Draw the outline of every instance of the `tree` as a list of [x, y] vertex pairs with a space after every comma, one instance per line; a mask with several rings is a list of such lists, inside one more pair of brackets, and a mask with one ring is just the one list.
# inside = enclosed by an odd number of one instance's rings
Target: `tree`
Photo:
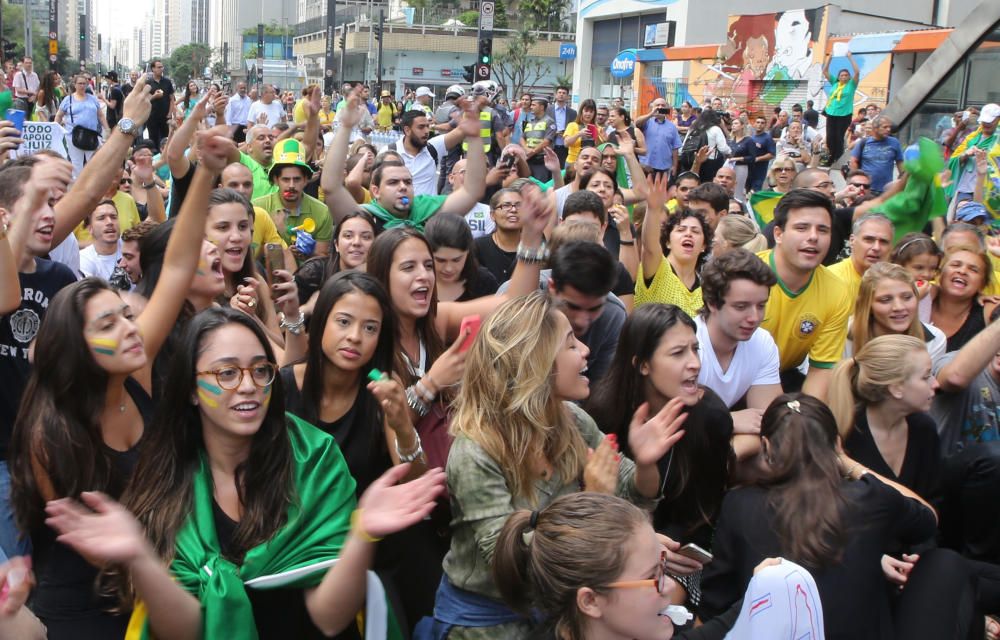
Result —
[[550, 67], [540, 59], [529, 55], [530, 50], [537, 40], [536, 33], [526, 28], [522, 28], [508, 40], [505, 50], [498, 54], [494, 54], [493, 67], [502, 83], [508, 88], [507, 96], [512, 99], [522, 94], [526, 88], [535, 86], [538, 82], [550, 72]]
[[201, 78], [205, 69], [210, 63], [213, 56], [212, 50], [209, 46], [199, 43], [193, 43], [180, 46], [172, 52], [165, 63], [166, 70], [176, 84], [181, 85], [186, 83], [193, 78]]
[[562, 17], [568, 8], [569, 0], [522, 0], [519, 4], [519, 10], [524, 28], [549, 31], [558, 31], [563, 30]]
[[[2, 36], [16, 45], [16, 55], [21, 56], [24, 52], [24, 5], [2, 4], [3, 29]], [[36, 20], [33, 23], [33, 34], [31, 55], [35, 64], [35, 68], [40, 77], [49, 68], [47, 26]], [[56, 68], [61, 71], [68, 70], [73, 73], [79, 69], [79, 62], [74, 66], [67, 65], [68, 50], [64, 42], [59, 41]]]

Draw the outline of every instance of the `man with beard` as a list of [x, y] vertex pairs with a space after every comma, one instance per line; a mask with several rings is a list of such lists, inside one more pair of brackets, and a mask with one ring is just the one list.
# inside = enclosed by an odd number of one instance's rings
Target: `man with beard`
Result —
[[[376, 218], [377, 232], [388, 226], [404, 224], [421, 230], [428, 219], [439, 211], [464, 216], [470, 211], [483, 194], [486, 175], [485, 157], [482, 139], [479, 134], [478, 107], [474, 104], [465, 102], [463, 116], [453, 130], [441, 137], [455, 137], [457, 145], [463, 137], [470, 143], [466, 164], [465, 183], [447, 196], [416, 194], [414, 176], [405, 164], [397, 162], [384, 162], [373, 173], [370, 184], [373, 201], [362, 206]], [[344, 184], [343, 179], [349, 142], [349, 129], [361, 118], [359, 97], [352, 95], [341, 116], [342, 126], [338, 129], [328, 150], [321, 177], [321, 187], [327, 195], [326, 201], [337, 223], [340, 214], [357, 208], [357, 203]], [[426, 116], [418, 112], [410, 123], [422, 121], [423, 132], [428, 128]]]
[[574, 177], [573, 181], [551, 192], [554, 199], [555, 209], [558, 217], [562, 219], [564, 206], [568, 196], [580, 189], [580, 183], [584, 178], [593, 174], [601, 165], [602, 153], [595, 147], [582, 147], [574, 163]]
[[[322, 202], [304, 193], [304, 189], [313, 174], [312, 168], [306, 163], [301, 143], [294, 139], [286, 139], [279, 142], [275, 149], [274, 160], [267, 175], [275, 187], [275, 193], [253, 200], [253, 204], [270, 214], [283, 241], [292, 246], [300, 263], [311, 256], [328, 256], [333, 232], [333, 224], [330, 212]], [[311, 233], [304, 230], [292, 231], [304, 223], [310, 218], [315, 225]], [[344, 212], [354, 207], [345, 207]]]
[[460, 145], [465, 136], [460, 126], [456, 126], [446, 134], [431, 137], [430, 117], [421, 110], [412, 110], [404, 113], [400, 121], [403, 137], [397, 141], [394, 148], [402, 156], [404, 164], [411, 174], [414, 195], [438, 195], [438, 164], [440, 159], [448, 155], [450, 151]]

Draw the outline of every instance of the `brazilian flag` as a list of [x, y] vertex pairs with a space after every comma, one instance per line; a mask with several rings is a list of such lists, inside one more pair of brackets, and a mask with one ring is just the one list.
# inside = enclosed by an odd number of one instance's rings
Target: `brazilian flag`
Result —
[[784, 194], [778, 192], [765, 190], [752, 193], [749, 200], [750, 206], [760, 229], [762, 229], [773, 220], [775, 207]]

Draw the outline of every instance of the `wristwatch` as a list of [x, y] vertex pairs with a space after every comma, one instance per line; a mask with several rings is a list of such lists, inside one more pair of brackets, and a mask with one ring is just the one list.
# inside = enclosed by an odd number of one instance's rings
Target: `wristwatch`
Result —
[[121, 118], [118, 123], [117, 126], [121, 132], [127, 135], [137, 136], [140, 132], [140, 129], [133, 120], [126, 118]]

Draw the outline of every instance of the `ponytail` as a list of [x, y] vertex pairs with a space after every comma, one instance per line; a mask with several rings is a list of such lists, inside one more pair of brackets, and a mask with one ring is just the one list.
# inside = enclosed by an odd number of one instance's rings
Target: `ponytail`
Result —
[[520, 510], [510, 516], [501, 531], [494, 550], [493, 571], [494, 581], [503, 600], [516, 610], [523, 612], [530, 608], [528, 572], [528, 565], [531, 559], [530, 543], [533, 533], [530, 523], [532, 512]]

